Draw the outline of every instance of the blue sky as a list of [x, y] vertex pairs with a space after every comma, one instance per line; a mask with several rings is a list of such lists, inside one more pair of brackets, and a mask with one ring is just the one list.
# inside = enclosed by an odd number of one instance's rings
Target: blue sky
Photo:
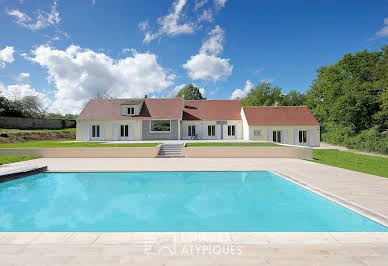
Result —
[[261, 81], [268, 81], [283, 88], [285, 92], [293, 89], [305, 92], [315, 77], [315, 70], [321, 66], [335, 63], [346, 53], [367, 49], [371, 51], [380, 49], [388, 41], [388, 2], [384, 0], [271, 1], [267, 0], [181, 0], [163, 1], [157, 0], [137, 1], [75, 0], [40, 1], [26, 0], [0, 0], [0, 89], [6, 97], [13, 98], [30, 94], [39, 96], [49, 111], [65, 113], [78, 113], [87, 100], [99, 93], [107, 91], [115, 97], [141, 97], [146, 94], [150, 97], [170, 97], [185, 84], [192, 83], [203, 89], [205, 97], [212, 99], [226, 99], [243, 96]]

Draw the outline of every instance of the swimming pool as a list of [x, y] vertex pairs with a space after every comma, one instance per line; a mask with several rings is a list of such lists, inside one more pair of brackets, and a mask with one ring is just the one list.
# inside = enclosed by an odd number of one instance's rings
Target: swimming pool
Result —
[[386, 227], [322, 197], [270, 172], [138, 172], [104, 173], [44, 173], [0, 184], [0, 231], [46, 231], [107, 232], [194, 231], [198, 232], [209, 231], [269, 231], [319, 232], [326, 231], [336, 232], [367, 231], [388, 231]]

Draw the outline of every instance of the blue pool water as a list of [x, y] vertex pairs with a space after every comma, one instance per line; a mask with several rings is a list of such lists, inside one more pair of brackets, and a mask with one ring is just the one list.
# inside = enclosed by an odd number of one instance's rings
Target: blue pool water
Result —
[[137, 172], [133, 173], [44, 173], [0, 184], [0, 231], [166, 231], [330, 231], [388, 231], [386, 227], [300, 187], [270, 172]]

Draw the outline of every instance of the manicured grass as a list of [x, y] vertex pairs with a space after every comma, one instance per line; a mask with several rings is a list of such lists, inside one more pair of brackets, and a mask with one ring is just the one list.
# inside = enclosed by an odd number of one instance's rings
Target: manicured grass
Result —
[[0, 156], [0, 165], [12, 163], [29, 160], [35, 159], [39, 158], [39, 156], [25, 155], [16, 155], [14, 156]]
[[71, 132], [76, 133], [76, 128], [72, 128], [58, 129], [10, 129], [0, 128], [0, 132], [8, 131], [17, 132], [37, 132], [41, 131], [48, 132]]
[[0, 144], [0, 148], [46, 148], [69, 147], [154, 147], [160, 144], [158, 143], [137, 143], [115, 144], [104, 144], [97, 142], [70, 142], [66, 143], [66, 141], [62, 140], [58, 140], [54, 141], [34, 141], [15, 143]]
[[213, 142], [209, 142], [207, 143], [187, 143], [186, 145], [187, 147], [206, 146], [282, 146], [277, 144], [269, 142], [268, 143], [266, 142], [261, 143], [257, 142], [217, 142], [211, 143]]
[[336, 150], [313, 150], [313, 157], [315, 159], [310, 161], [314, 162], [334, 166], [351, 170], [365, 173], [384, 177], [388, 177], [388, 158], [385, 158], [367, 155], [357, 154], [355, 153]]

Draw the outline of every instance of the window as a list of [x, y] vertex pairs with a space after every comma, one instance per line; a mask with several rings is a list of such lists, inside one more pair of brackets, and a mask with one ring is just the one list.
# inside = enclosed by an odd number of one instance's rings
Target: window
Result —
[[281, 131], [273, 131], [273, 142], [281, 143]]
[[299, 143], [307, 143], [307, 131], [299, 131]]
[[208, 136], [215, 136], [215, 125], [209, 125], [208, 128]]
[[135, 108], [133, 107], [128, 107], [128, 115], [134, 115], [135, 111], [134, 112]]
[[120, 136], [123, 137], [127, 137], [129, 136], [128, 131], [129, 133], [128, 129], [128, 125], [121, 125]]
[[254, 136], [261, 136], [261, 130], [254, 130]]
[[93, 138], [100, 137], [100, 126], [98, 125], [92, 125], [92, 136]]
[[228, 128], [228, 136], [235, 136], [235, 125], [229, 125]]
[[170, 132], [171, 127], [170, 120], [152, 120], [151, 123], [151, 132]]
[[193, 137], [195, 137], [196, 133], [195, 132], [195, 126], [193, 125], [189, 125], [188, 128], [188, 136]]

